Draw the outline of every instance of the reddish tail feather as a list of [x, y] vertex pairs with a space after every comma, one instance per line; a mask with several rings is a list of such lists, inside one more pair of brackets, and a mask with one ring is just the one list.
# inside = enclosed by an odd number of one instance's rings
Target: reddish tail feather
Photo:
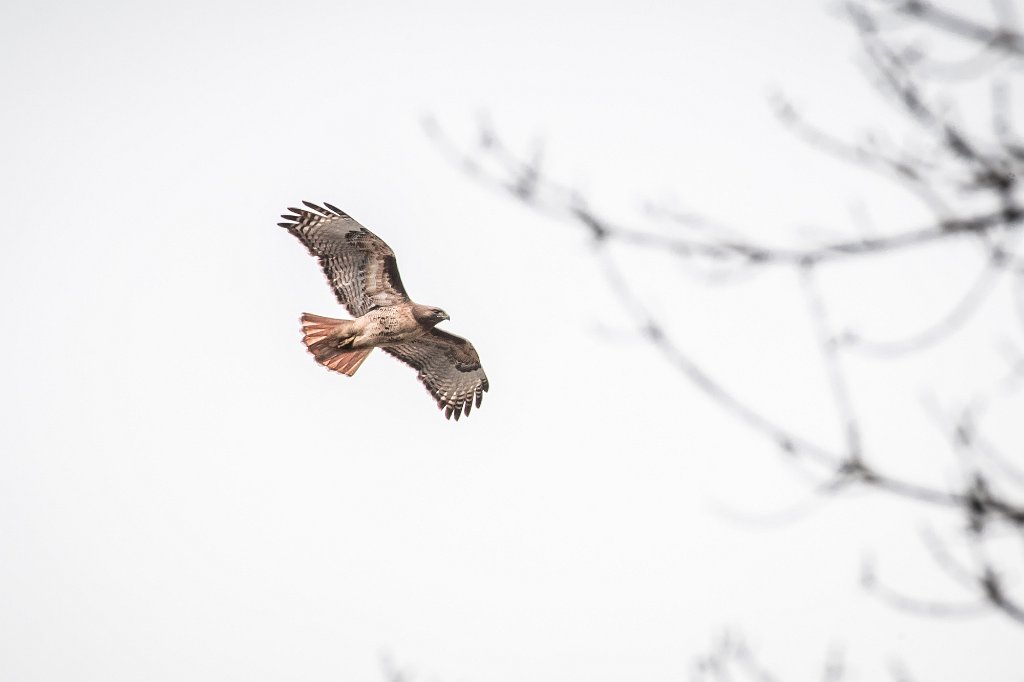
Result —
[[342, 320], [304, 313], [301, 318], [304, 335], [303, 341], [318, 362], [327, 368], [352, 377], [373, 349], [350, 350], [353, 320]]

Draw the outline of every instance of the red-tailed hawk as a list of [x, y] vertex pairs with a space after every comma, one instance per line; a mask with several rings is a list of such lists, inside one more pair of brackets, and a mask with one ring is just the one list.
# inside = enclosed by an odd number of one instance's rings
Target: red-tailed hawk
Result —
[[450, 318], [439, 308], [414, 303], [409, 297], [401, 281], [394, 253], [385, 242], [339, 209], [325, 203], [326, 209], [304, 201], [309, 210], [289, 208], [291, 215], [281, 215], [287, 221], [279, 224], [297, 237], [318, 260], [339, 301], [356, 320], [342, 320], [305, 313], [301, 317], [305, 344], [318, 362], [331, 370], [352, 376], [373, 349], [378, 347], [417, 370], [419, 378], [448, 418], [469, 414], [473, 406], [479, 407], [489, 384], [476, 351], [469, 341], [436, 328], [437, 324]]

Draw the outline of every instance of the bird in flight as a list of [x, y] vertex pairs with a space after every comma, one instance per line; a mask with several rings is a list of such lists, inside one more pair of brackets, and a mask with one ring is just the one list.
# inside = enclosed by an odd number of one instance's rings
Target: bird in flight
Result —
[[437, 328], [437, 324], [450, 318], [441, 308], [415, 303], [409, 298], [400, 277], [394, 252], [384, 241], [342, 211], [327, 203], [322, 207], [303, 201], [307, 209], [291, 208], [280, 225], [297, 237], [318, 260], [338, 300], [355, 319], [345, 320], [304, 313], [301, 317], [305, 345], [316, 361], [333, 371], [352, 376], [374, 348], [379, 348], [417, 370], [419, 378], [448, 418], [469, 414], [472, 407], [479, 407], [489, 384], [474, 346], [467, 340]]

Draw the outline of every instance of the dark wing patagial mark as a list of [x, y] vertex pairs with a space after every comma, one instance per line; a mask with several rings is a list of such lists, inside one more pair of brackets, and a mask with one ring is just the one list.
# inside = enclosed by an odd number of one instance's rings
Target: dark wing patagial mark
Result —
[[468, 416], [472, 408], [480, 406], [484, 392], [488, 391], [489, 383], [481, 365], [479, 357], [471, 343], [465, 339], [433, 327], [429, 333], [409, 343], [385, 347], [381, 349], [417, 370], [419, 378], [448, 418], [454, 416], [457, 421], [463, 413]]
[[342, 211], [326, 203], [325, 208], [303, 201], [307, 209], [289, 208], [290, 214], [281, 215], [287, 222], [278, 223], [298, 238], [318, 260], [339, 301], [356, 318], [375, 308], [410, 302], [402, 282], [394, 253], [386, 243]]

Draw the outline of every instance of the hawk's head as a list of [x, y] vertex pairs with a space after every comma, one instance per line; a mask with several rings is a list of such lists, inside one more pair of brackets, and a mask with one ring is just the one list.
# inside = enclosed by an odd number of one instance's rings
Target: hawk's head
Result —
[[428, 327], [432, 327], [442, 322], [450, 319], [449, 315], [443, 310], [439, 308], [429, 306], [417, 305], [414, 314], [418, 322]]

